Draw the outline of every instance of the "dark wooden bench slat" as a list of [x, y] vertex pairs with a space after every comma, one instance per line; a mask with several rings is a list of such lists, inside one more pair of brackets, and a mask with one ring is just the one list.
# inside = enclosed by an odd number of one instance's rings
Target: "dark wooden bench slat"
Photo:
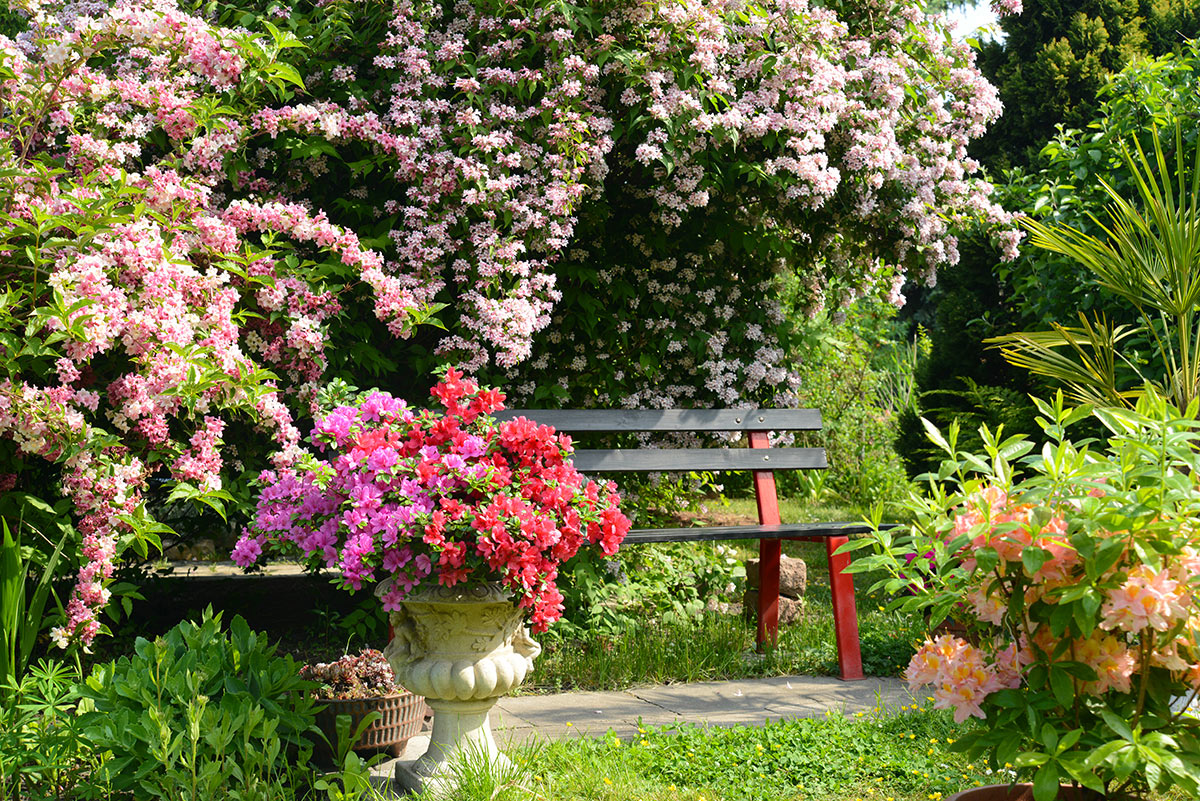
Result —
[[574, 466], [581, 472], [619, 472], [731, 470], [823, 469], [828, 466], [823, 448], [714, 449], [670, 449], [576, 450], [572, 458]]
[[512, 409], [494, 413], [498, 420], [506, 420], [522, 416], [565, 432], [620, 432], [643, 431], [650, 432], [765, 431], [818, 430], [822, 427], [821, 412], [815, 409], [670, 409], [666, 410], [624, 409], [548, 410], [543, 409]]
[[625, 538], [624, 543], [711, 541], [746, 539], [785, 539], [797, 537], [834, 537], [868, 533], [872, 530], [870, 526], [862, 523], [820, 523], [816, 524], [786, 524], [767, 526], [753, 524], [743, 525], [684, 528], [642, 529], [629, 531]]

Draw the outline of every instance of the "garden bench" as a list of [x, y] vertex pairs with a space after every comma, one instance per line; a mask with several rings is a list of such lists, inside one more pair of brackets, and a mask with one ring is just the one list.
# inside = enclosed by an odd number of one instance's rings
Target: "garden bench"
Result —
[[869, 525], [846, 523], [781, 523], [773, 471], [827, 468], [824, 448], [769, 447], [768, 434], [773, 431], [820, 430], [821, 412], [812, 409], [580, 410], [523, 409], [496, 413], [498, 419], [505, 420], [523, 416], [569, 434], [652, 432], [746, 432], [750, 448], [635, 448], [575, 451], [574, 466], [583, 473], [752, 470], [759, 524], [631, 530], [625, 538], [625, 544], [753, 539], [759, 540], [760, 568], [757, 642], [759, 649], [777, 642], [781, 540], [823, 541], [828, 559], [840, 675], [843, 680], [863, 679], [853, 578], [843, 570], [850, 565], [850, 555], [836, 553], [850, 535], [870, 532]]

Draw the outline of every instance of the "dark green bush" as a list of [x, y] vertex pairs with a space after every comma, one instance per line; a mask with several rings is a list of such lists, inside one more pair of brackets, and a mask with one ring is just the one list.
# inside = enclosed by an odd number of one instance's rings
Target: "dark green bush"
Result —
[[789, 471], [776, 476], [782, 493], [788, 497], [830, 494], [852, 508], [897, 501], [908, 493], [908, 481], [894, 445], [900, 413], [915, 405], [914, 373], [928, 346], [920, 334], [911, 344], [896, 334], [893, 322], [895, 307], [866, 299], [851, 306], [841, 321], [817, 320], [809, 323], [809, 343], [801, 350], [799, 406], [818, 409], [822, 416], [822, 431], [797, 437], [797, 445], [824, 447], [830, 467], [820, 475], [810, 471]]
[[105, 755], [92, 749], [81, 734], [81, 721], [77, 716], [79, 675], [74, 668], [58, 663], [43, 661], [28, 670], [20, 680], [0, 677], [0, 756], [0, 799], [37, 801], [41, 799], [87, 799], [108, 797], [107, 790], [95, 775]]
[[307, 691], [314, 685], [299, 678], [298, 665], [290, 656], [276, 657], [274, 648], [237, 616], [226, 633], [222, 630], [220, 614], [213, 616], [208, 610], [199, 624], [184, 621], [154, 641], [138, 638], [133, 655], [95, 667], [80, 694], [94, 707], [81, 718], [83, 733], [98, 751], [112, 753], [98, 771], [98, 778], [119, 792], [130, 792], [139, 799], [260, 799], [280, 797], [280, 788], [305, 769], [311, 749], [304, 736], [314, 725], [314, 702]]

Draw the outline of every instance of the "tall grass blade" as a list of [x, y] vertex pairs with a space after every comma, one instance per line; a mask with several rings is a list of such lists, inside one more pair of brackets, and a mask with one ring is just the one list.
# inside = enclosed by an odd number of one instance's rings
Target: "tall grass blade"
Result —
[[18, 670], [18, 642], [24, 610], [26, 569], [20, 554], [20, 541], [13, 534], [6, 519], [0, 518], [2, 537], [0, 541], [0, 636], [4, 639], [0, 643], [0, 679], [15, 680]]

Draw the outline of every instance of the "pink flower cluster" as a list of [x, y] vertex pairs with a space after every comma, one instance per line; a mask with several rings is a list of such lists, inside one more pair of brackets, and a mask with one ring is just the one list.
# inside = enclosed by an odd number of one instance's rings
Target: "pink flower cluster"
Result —
[[1012, 684], [1005, 684], [995, 666], [985, 663], [984, 652], [953, 635], [943, 635], [925, 644], [912, 659], [904, 675], [912, 688], [931, 684], [937, 709], [954, 709], [954, 720], [961, 723], [968, 717], [984, 718], [980, 704], [989, 694]]
[[490, 413], [503, 408], [504, 394], [482, 388], [451, 368], [431, 392], [443, 410], [411, 410], [404, 401], [380, 392], [365, 393], [356, 405], [339, 407], [317, 421], [312, 434], [314, 448], [330, 454], [326, 460], [309, 457], [287, 470], [264, 474], [255, 521], [234, 549], [234, 560], [246, 566], [258, 560], [265, 544], [294, 547], [317, 563], [339, 570], [344, 585], [357, 590], [366, 582], [392, 577], [394, 586], [384, 597], [385, 608], [392, 609], [411, 591], [432, 576], [445, 587], [464, 581], [501, 581], [529, 612], [534, 631], [542, 631], [562, 614], [562, 597], [555, 584], [559, 566], [587, 543], [598, 545], [605, 554], [614, 554], [631, 523], [619, 510], [615, 486], [588, 482], [570, 465], [570, 439], [524, 418], [497, 424]]
[[[557, 305], [550, 326], [537, 334], [532, 357], [504, 374], [515, 398], [532, 399], [550, 378], [572, 393], [572, 403], [636, 407], [708, 405], [794, 404], [799, 380], [785, 358], [790, 328], [779, 302], [779, 274], [797, 273], [803, 304], [813, 313], [867, 294], [885, 295], [899, 306], [905, 278], [933, 281], [935, 268], [958, 261], [957, 226], [982, 219], [1011, 258], [1022, 235], [994, 202], [966, 148], [1001, 111], [995, 90], [979, 73], [972, 50], [946, 36], [940, 21], [912, 5], [875, 0], [832, 5], [803, 2], [753, 3], [696, 1], [623, 6], [611, 11], [604, 24], [611, 38], [597, 43], [602, 85], [611, 85], [626, 119], [607, 161], [625, 180], [605, 185], [606, 214], [580, 214], [577, 239], [558, 268], [585, 297]], [[563, 336], [577, 320], [587, 320], [587, 337]], [[618, 297], [603, 316], [587, 301]]]
[[1023, 10], [1023, 5], [1022, 0], [992, 0], [990, 7], [995, 14], [1000, 17], [1015, 15], [1020, 15]]
[[[649, 130], [634, 159], [650, 168], [670, 166], [651, 193], [667, 231], [709, 205], [731, 156], [752, 143], [765, 153], [754, 165], [757, 183], [772, 200], [761, 208], [773, 223], [791, 229], [798, 214], [826, 209], [838, 198], [851, 210], [843, 221], [835, 211], [821, 248], [845, 237], [850, 226], [878, 227], [886, 218], [899, 234], [886, 258], [910, 269], [912, 275], [931, 277], [938, 266], [958, 262], [952, 223], [981, 218], [998, 227], [1008, 226], [1011, 216], [989, 201], [991, 186], [971, 176], [979, 167], [967, 157], [967, 144], [1001, 114], [996, 91], [975, 68], [973, 50], [942, 35], [938, 19], [925, 17], [916, 6], [897, 6], [889, 0], [868, 0], [837, 12], [802, 0], [768, 3], [761, 13], [744, 3], [694, 1], [667, 5], [631, 5], [614, 12], [607, 23], [620, 44], [635, 43], [643, 58], [611, 61], [605, 66], [627, 86], [620, 99], [627, 105], [648, 110]], [[838, 245], [847, 258], [867, 266], [879, 256], [878, 243], [863, 241]], [[921, 80], [913, 81], [914, 64], [922, 64]], [[660, 146], [670, 141], [671, 158]]]
[[[998, 689], [1020, 687], [1027, 666], [1066, 660], [1086, 666], [1096, 677], [1076, 683], [1081, 694], [1130, 693], [1134, 674], [1153, 665], [1170, 671], [1174, 679], [1200, 691], [1200, 557], [1193, 543], [1158, 566], [1141, 560], [1148, 552], [1129, 547], [1098, 577], [1069, 541], [1067, 520], [1084, 504], [1105, 504], [1106, 494], [1097, 487], [1066, 490], [1056, 503], [1024, 501], [995, 486], [986, 486], [967, 498], [955, 516], [946, 541], [967, 541], [957, 558], [966, 576], [960, 610], [977, 632], [977, 646], [949, 634], [924, 642], [904, 673], [912, 688], [930, 684], [938, 707], [954, 709], [955, 720], [986, 716], [980, 704]], [[1053, 631], [1048, 614], [1031, 617], [1028, 610], [1033, 605], [1053, 606], [1078, 597], [1079, 589], [1095, 585], [1103, 600], [1095, 627], [1075, 633]], [[1098, 542], [1129, 537], [1125, 531], [1091, 531]], [[1013, 608], [1025, 610], [1021, 619], [1013, 619]], [[1013, 593], [1020, 593], [1020, 603], [1013, 607]], [[1025, 558], [1036, 553], [1036, 562]]]

